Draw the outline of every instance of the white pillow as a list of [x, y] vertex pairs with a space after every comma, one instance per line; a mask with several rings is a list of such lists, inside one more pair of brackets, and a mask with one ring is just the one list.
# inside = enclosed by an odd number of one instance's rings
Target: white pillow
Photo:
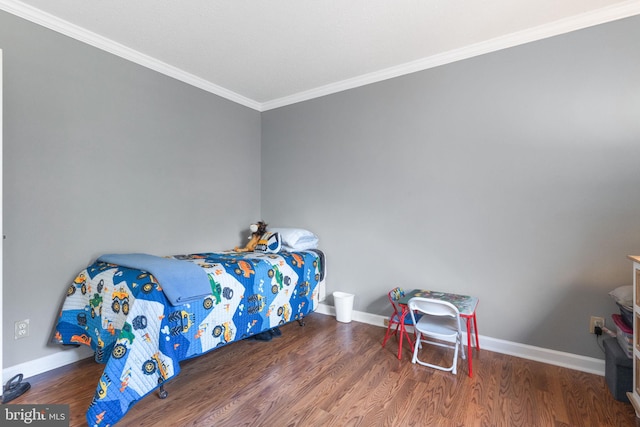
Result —
[[312, 249], [316, 249], [318, 246], [318, 238], [315, 234], [308, 230], [297, 228], [270, 228], [270, 231], [279, 233], [282, 244], [282, 248], [289, 251], [295, 251]]
[[626, 286], [621, 286], [608, 293], [616, 302], [625, 307], [633, 307], [633, 289], [631, 285]]

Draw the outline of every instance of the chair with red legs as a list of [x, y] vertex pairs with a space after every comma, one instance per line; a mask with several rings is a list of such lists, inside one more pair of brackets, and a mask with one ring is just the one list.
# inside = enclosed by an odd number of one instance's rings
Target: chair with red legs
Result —
[[[409, 335], [405, 327], [407, 325], [413, 325], [413, 322], [405, 306], [398, 304], [398, 300], [405, 295], [404, 289], [397, 287], [388, 292], [388, 298], [393, 308], [393, 312], [389, 318], [388, 325], [382, 345], [383, 348], [391, 335], [399, 335], [398, 354], [398, 359], [401, 359], [403, 340], [403, 335], [407, 339], [413, 353], [413, 344]], [[396, 327], [392, 332], [392, 327]]]

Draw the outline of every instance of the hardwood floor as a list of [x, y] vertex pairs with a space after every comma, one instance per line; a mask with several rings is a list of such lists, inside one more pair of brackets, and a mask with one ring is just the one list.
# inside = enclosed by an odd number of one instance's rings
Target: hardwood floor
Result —
[[[181, 373], [167, 383], [168, 399], [160, 400], [154, 392], [133, 406], [118, 426], [477, 426], [636, 426], [635, 415], [631, 405], [616, 401], [608, 390], [603, 377], [483, 350], [473, 353], [474, 377], [468, 378], [466, 361], [460, 362], [457, 376], [410, 363], [410, 353], [407, 346], [400, 362], [396, 357], [397, 343], [392, 338], [385, 348], [380, 347], [385, 329], [361, 323], [341, 324], [332, 317], [316, 313], [309, 316], [303, 328], [294, 322], [282, 327], [283, 336], [268, 342], [247, 340], [235, 343], [183, 363]], [[103, 367], [89, 359], [29, 379], [32, 389], [11, 403], [64, 403], [70, 405], [72, 427], [86, 425], [85, 412], [91, 400]]]

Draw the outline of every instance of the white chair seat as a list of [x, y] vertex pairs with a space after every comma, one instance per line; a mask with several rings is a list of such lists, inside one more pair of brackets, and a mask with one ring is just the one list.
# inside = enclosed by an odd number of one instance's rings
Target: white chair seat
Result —
[[438, 338], [435, 336], [440, 336], [444, 339], [449, 338], [455, 338], [458, 332], [457, 326], [454, 318], [428, 316], [420, 319], [416, 325], [416, 329], [435, 338]]

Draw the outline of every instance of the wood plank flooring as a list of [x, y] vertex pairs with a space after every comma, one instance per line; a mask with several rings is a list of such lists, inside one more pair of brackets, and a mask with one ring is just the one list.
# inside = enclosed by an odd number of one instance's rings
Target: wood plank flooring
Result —
[[[292, 323], [282, 327], [283, 336], [268, 342], [243, 340], [182, 363], [182, 372], [165, 386], [170, 396], [163, 400], [152, 394], [135, 404], [117, 426], [365, 426], [545, 426], [616, 427], [637, 425], [631, 404], [616, 401], [607, 388], [604, 377], [482, 350], [473, 353], [474, 377], [468, 378], [466, 361], [460, 362], [457, 376], [410, 363], [410, 353], [407, 346], [400, 362], [396, 357], [397, 343], [392, 337], [385, 348], [380, 347], [385, 329], [356, 322], [345, 324], [336, 322], [333, 317], [315, 313], [309, 316], [304, 327]], [[29, 379], [32, 389], [11, 403], [64, 403], [70, 405], [72, 426], [86, 426], [85, 413], [93, 395], [103, 367], [89, 359]], [[434, 358], [448, 356], [445, 350], [433, 350]]]

